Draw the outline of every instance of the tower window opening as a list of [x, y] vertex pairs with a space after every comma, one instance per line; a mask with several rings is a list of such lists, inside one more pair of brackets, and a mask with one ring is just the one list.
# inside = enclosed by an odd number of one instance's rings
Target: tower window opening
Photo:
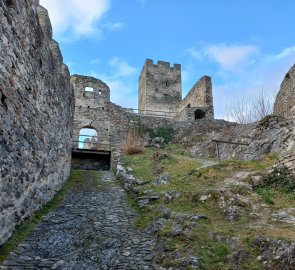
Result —
[[102, 95], [102, 90], [99, 90], [98, 93], [100, 95]]
[[200, 109], [196, 109], [194, 113], [195, 117], [195, 120], [202, 119], [204, 118], [206, 114], [205, 113], [204, 111]]
[[95, 90], [91, 87], [85, 87], [84, 91], [85, 89], [85, 92], [93, 92]]

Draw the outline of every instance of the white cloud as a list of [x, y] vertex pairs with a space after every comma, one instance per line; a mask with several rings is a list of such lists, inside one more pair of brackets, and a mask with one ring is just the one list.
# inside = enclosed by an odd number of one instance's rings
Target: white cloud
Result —
[[66, 33], [66, 32], [76, 36], [88, 36], [95, 33], [98, 34], [101, 32], [97, 26], [97, 22], [101, 20], [103, 16], [109, 9], [111, 0], [62, 0], [41, 0], [39, 3], [48, 9], [51, 22], [53, 27], [54, 33], [58, 35]]
[[204, 61], [210, 59], [217, 63], [224, 71], [228, 71], [236, 73], [240, 72], [245, 66], [250, 65], [254, 63], [253, 59], [260, 49], [254, 45], [241, 45], [221, 43], [219, 44], [203, 44], [197, 48], [193, 46], [185, 50], [185, 53], [189, 55], [194, 59], [200, 61]]
[[258, 52], [258, 48], [257, 46], [249, 45], [235, 45], [223, 44], [220, 44], [216, 45], [210, 46], [205, 50], [206, 55], [215, 61], [220, 64], [223, 69], [234, 72], [244, 66], [244, 65], [252, 62], [250, 57], [254, 55], [254, 54]]
[[191, 47], [187, 49], [186, 48], [185, 53], [189, 54], [192, 58], [193, 58], [197, 60], [202, 60], [204, 55], [204, 52], [200, 51], [202, 50], [197, 50], [195, 47]]
[[124, 29], [125, 24], [120, 22], [109, 22], [104, 24], [103, 23], [103, 27], [109, 30], [113, 31], [117, 31], [122, 29], [123, 27]]
[[117, 57], [113, 57], [110, 61], [110, 64], [113, 76], [118, 77], [127, 77], [136, 74], [137, 72], [136, 68], [135, 68], [130, 65], [125, 61]]
[[137, 77], [132, 75], [137, 75], [137, 69], [125, 61], [117, 57], [113, 57], [109, 62], [109, 72], [105, 73], [100, 73], [93, 71], [90, 72], [89, 75], [97, 78], [107, 83], [111, 90], [111, 101], [121, 106], [128, 108], [137, 108]]
[[278, 60], [276, 59], [282, 59], [291, 55], [294, 54], [295, 50], [295, 46], [291, 46], [293, 47], [286, 48], [280, 53], [276, 55], [272, 55], [271, 54], [270, 59]]
[[[226, 43], [212, 44], [207, 44], [201, 43], [196, 47], [191, 47], [184, 52], [190, 56], [188, 65], [186, 65], [183, 71], [183, 82], [186, 86], [191, 85], [195, 82], [197, 77], [196, 73], [200, 75], [206, 75], [199, 73], [200, 67], [200, 63], [209, 73], [213, 81], [213, 93], [216, 116], [220, 118], [224, 117], [229, 106], [238, 99], [246, 99], [255, 97], [262, 90], [269, 96], [275, 96], [286, 73], [295, 62], [295, 46], [284, 48], [276, 53], [263, 53], [263, 51], [259, 46], [248, 44], [230, 44]], [[212, 60], [218, 65], [212, 66]]]

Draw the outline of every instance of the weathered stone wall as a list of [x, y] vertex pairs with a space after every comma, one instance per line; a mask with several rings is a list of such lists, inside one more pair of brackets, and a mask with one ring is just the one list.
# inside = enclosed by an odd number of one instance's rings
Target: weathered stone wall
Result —
[[277, 95], [274, 107], [274, 112], [276, 115], [280, 115], [286, 117], [291, 117], [291, 116], [295, 117], [295, 66], [294, 64], [285, 76], [284, 80], [282, 81], [279, 93]]
[[39, 5], [37, 0], [8, 1], [0, 0], [0, 135], [0, 245], [11, 235], [15, 226], [51, 199], [69, 175], [70, 170], [72, 125], [74, 97], [70, 83], [68, 69], [63, 63], [58, 44], [52, 38], [52, 31], [47, 11]]
[[161, 61], [159, 61], [154, 65], [152, 60], [147, 59], [142, 70], [141, 74], [139, 78], [139, 97], [138, 108], [142, 110], [163, 111], [168, 112], [172, 110], [171, 108], [177, 104], [181, 101], [181, 66], [178, 64], [174, 64], [174, 66], [170, 68], [170, 63]]
[[[112, 163], [114, 163], [119, 154], [122, 141], [129, 129], [136, 123], [137, 116], [133, 113], [125, 109], [110, 102], [110, 89], [105, 83], [98, 79], [86, 76], [73, 75], [71, 78], [75, 93], [76, 103], [73, 128], [74, 128], [73, 135], [74, 147], [78, 147], [79, 135], [82, 128], [90, 128], [95, 129], [98, 135], [97, 138], [97, 150], [112, 151]], [[89, 87], [93, 87], [94, 91], [92, 92], [85, 92], [85, 87]]]
[[[110, 150], [110, 137], [111, 131], [110, 122], [108, 119], [107, 106], [110, 101], [110, 89], [105, 83], [98, 79], [92, 77], [86, 76], [73, 75], [71, 78], [71, 82], [73, 86], [75, 95], [76, 102], [75, 107], [75, 114], [73, 128], [74, 129], [73, 136], [73, 146], [78, 147], [79, 135], [81, 128], [91, 128], [95, 129], [98, 135], [98, 140], [101, 145], [96, 145], [102, 150]], [[85, 88], [89, 87], [93, 88], [93, 92], [86, 91]]]
[[205, 115], [204, 118], [214, 118], [213, 102], [212, 87], [211, 77], [207, 76], [203, 76], [192, 88], [187, 95], [182, 101], [179, 105], [177, 109], [178, 112], [181, 112], [187, 108], [193, 108], [195, 112], [198, 109], [204, 111]]

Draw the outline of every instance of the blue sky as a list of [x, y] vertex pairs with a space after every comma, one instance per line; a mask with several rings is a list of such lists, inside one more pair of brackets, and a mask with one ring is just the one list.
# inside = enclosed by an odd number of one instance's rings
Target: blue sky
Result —
[[295, 62], [295, 33], [293, 29], [295, 1], [289, 0], [183, 0], [40, 0], [41, 4], [48, 9], [54, 32], [54, 38], [59, 42], [63, 55], [65, 63], [69, 66], [71, 74], [91, 75], [105, 81], [111, 87], [111, 100], [121, 106], [137, 108], [138, 77], [146, 57], [156, 61], [161, 60], [182, 65], [183, 97], [201, 76], [208, 75], [212, 77], [213, 85], [214, 104], [217, 117], [223, 117], [223, 113], [231, 102], [238, 98], [252, 97], [262, 89], [269, 94], [275, 93], [288, 70]]

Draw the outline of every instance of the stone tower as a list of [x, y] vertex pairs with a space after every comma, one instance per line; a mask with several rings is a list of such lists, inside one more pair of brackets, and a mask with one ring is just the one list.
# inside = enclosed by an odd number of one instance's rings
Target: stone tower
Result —
[[[139, 78], [139, 89], [138, 106], [139, 110], [145, 110], [160, 111], [169, 112], [174, 110], [173, 108], [182, 100], [181, 77], [181, 65], [175, 64], [171, 68], [169, 62], [158, 61], [155, 65], [151, 59], [147, 59], [142, 70], [141, 74]], [[141, 112], [144, 114], [146, 112]]]

